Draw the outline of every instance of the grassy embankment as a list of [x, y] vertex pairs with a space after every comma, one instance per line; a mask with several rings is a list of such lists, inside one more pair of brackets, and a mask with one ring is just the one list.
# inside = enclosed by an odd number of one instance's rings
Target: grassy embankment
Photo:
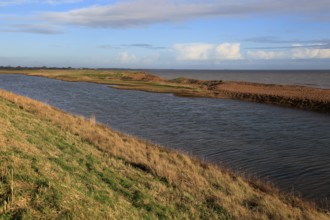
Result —
[[23, 69], [19, 70], [9, 69], [11, 70], [0, 70], [0, 74], [14, 74], [16, 73], [28, 75], [45, 77], [75, 82], [80, 81], [97, 83], [111, 85], [116, 88], [127, 89], [139, 90], [151, 92], [168, 93], [173, 93], [179, 95], [193, 96], [202, 95], [204, 91], [200, 88], [193, 85], [183, 84], [168, 81], [157, 76], [152, 75], [144, 72], [131, 71], [107, 70], [78, 70], [74, 69], [70, 70], [66, 69], [63, 70], [59, 69], [54, 70], [52, 69], [45, 69], [27, 70]]
[[284, 106], [329, 113], [330, 113], [330, 89], [321, 89], [298, 86], [290, 86], [237, 82], [207, 81], [181, 78], [169, 80], [143, 72], [111, 70], [78, 70], [74, 69], [70, 70], [58, 70], [44, 69], [28, 70], [20, 69], [16, 70], [12, 69], [7, 70], [1, 69], [0, 73], [7, 73], [11, 74], [16, 73], [53, 78], [69, 81], [81, 81], [99, 83], [113, 85], [114, 88], [140, 90], [152, 92], [171, 93], [180, 96], [202, 97], [221, 98], [229, 98]]
[[97, 219], [148, 218], [205, 219], [329, 219], [330, 216], [295, 198], [281, 193], [274, 189], [256, 182], [245, 180], [241, 177], [178, 152], [167, 150], [144, 141], [114, 131], [95, 122], [95, 118], [87, 119], [67, 114], [48, 105], [0, 90], [0, 219]]

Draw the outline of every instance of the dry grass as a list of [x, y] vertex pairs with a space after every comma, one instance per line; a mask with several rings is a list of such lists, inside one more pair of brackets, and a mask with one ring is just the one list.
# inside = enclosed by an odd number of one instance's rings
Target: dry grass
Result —
[[15, 74], [15, 73], [59, 79], [69, 81], [81, 81], [105, 84], [111, 85], [115, 88], [122, 89], [129, 89], [163, 93], [172, 93], [179, 96], [201, 97], [222, 98], [230, 98], [263, 103], [272, 104], [322, 112], [330, 113], [330, 90], [313, 88], [298, 86], [291, 86], [236, 82], [208, 81], [182, 78], [167, 80], [141, 71], [101, 70], [81, 70], [73, 69], [69, 70], [55, 69], [41, 69], [31, 70], [17, 69], [19, 70], [11, 69], [7, 70], [1, 69], [0, 73], [7, 74]]
[[231, 82], [227, 82], [218, 86], [218, 89], [230, 92], [241, 93], [248, 93], [252, 94], [267, 95], [278, 96], [295, 99], [296, 98], [300, 99], [313, 100], [322, 102], [326, 102], [330, 103], [330, 90], [305, 87], [301, 86], [285, 86], [281, 85], [261, 84], [253, 83]]
[[[275, 190], [247, 181], [243, 178], [210, 164], [205, 163], [179, 152], [172, 151], [112, 130], [95, 122], [95, 118], [87, 119], [70, 115], [39, 102], [4, 91], [0, 91], [0, 123], [5, 126], [0, 126], [0, 161], [2, 166], [0, 194], [0, 207], [7, 207], [6, 213], [2, 212], [2, 216], [29, 216], [33, 218], [77, 218], [81, 219], [102, 218], [147, 218], [209, 219], [329, 219], [329, 215], [316, 210], [313, 206], [303, 202], [296, 198], [282, 194]], [[14, 169], [14, 183], [15, 201], [10, 203], [10, 183], [8, 175]], [[5, 201], [11, 205], [4, 205]]]

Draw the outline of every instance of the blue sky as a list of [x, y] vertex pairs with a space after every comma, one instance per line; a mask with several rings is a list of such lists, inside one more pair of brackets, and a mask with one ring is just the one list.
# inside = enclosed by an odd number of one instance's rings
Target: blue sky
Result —
[[262, 0], [159, 0], [1, 0], [0, 5], [0, 65], [23, 66], [89, 67], [128, 68], [172, 68], [207, 69], [330, 69], [330, 0], [280, 0], [276, 1]]

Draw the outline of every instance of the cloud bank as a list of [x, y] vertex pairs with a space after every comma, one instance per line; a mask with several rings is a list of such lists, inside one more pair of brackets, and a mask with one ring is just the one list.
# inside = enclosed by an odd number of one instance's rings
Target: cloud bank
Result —
[[49, 12], [41, 14], [41, 17], [49, 21], [59, 23], [91, 27], [108, 28], [127, 28], [148, 25], [156, 23], [175, 22], [201, 18], [235, 16], [243, 16], [256, 14], [283, 13], [299, 16], [305, 19], [306, 18], [320, 19], [321, 15], [327, 15], [330, 8], [330, 1], [324, 0], [300, 0], [299, 3], [295, 0], [280, 0], [276, 1], [270, 0], [252, 0], [248, 1], [244, 0], [231, 1], [219, 0], [213, 0], [199, 1], [193, 0], [189, 1], [185, 0], [130, 0], [128, 1], [120, 1], [116, 3], [107, 5], [98, 5], [62, 12]]
[[329, 59], [330, 57], [330, 49], [316, 49], [304, 48], [302, 49], [293, 49], [292, 52], [292, 58], [295, 59]]
[[247, 58], [252, 59], [261, 60], [290, 59], [330, 59], [330, 49], [309, 48], [294, 48], [294, 49], [283, 51], [267, 51], [263, 50], [251, 51], [247, 51]]
[[241, 55], [240, 48], [240, 44], [238, 43], [230, 44], [232, 43], [226, 43], [218, 45], [215, 49], [216, 60], [236, 60], [241, 59], [244, 57]]
[[60, 34], [65, 33], [59, 29], [59, 27], [53, 25], [43, 24], [16, 24], [9, 26], [10, 27], [4, 29], [0, 29], [0, 32], [18, 32], [25, 33], [40, 34], [51, 35], [56, 34]]
[[278, 60], [301, 59], [330, 59], [330, 49], [321, 48], [317, 48], [318, 45], [315, 45], [316, 48], [303, 47], [307, 45], [293, 44], [292, 49], [280, 50], [249, 50], [243, 53], [241, 50], [241, 46], [240, 43], [224, 43], [216, 45], [215, 44], [199, 43], [194, 43], [192, 44], [176, 44], [172, 47], [173, 51], [176, 55], [176, 59], [179, 61], [214, 61], [216, 62], [221, 61], [249, 59], [252, 60]]
[[238, 60], [243, 58], [240, 51], [240, 43], [225, 43], [217, 45], [212, 44], [198, 43], [192, 44], [177, 44], [173, 46], [173, 48], [177, 56], [177, 60], [182, 61], [201, 61], [212, 60], [216, 61], [227, 60]]
[[53, 5], [62, 4], [75, 3], [83, 1], [84, 0], [5, 0], [0, 2], [0, 7], [10, 6], [15, 5], [19, 5], [37, 3], [41, 3]]
[[285, 52], [281, 51], [269, 51], [260, 50], [256, 51], [248, 51], [247, 53], [247, 57], [251, 59], [269, 60], [278, 59], [289, 59], [289, 54]]

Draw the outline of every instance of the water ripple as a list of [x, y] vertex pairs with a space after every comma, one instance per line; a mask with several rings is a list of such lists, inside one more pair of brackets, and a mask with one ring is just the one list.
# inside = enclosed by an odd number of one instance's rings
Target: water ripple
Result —
[[298, 193], [307, 198], [317, 200], [330, 198], [330, 116], [323, 114], [260, 104], [232, 100], [193, 98], [181, 98], [168, 94], [159, 94], [136, 91], [115, 90], [102, 85], [87, 83], [73, 83], [37, 77], [30, 77], [18, 75], [0, 75], [0, 87], [48, 103], [66, 111], [88, 117], [95, 115], [97, 120], [120, 131], [142, 137], [163, 145], [185, 151], [210, 161], [228, 166], [235, 170], [254, 174], [262, 178], [270, 180], [283, 189], [292, 192]]

